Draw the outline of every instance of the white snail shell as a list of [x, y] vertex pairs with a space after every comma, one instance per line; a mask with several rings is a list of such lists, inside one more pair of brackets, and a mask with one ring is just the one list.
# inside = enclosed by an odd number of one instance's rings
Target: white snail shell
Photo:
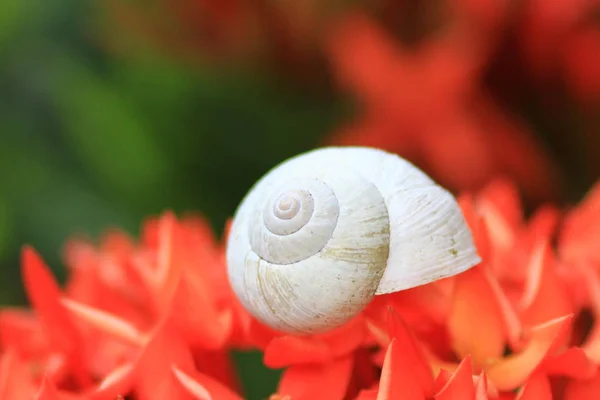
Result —
[[357, 147], [331, 147], [314, 150], [292, 158], [275, 167], [254, 185], [237, 210], [230, 233], [227, 250], [228, 273], [232, 288], [245, 308], [264, 324], [281, 331], [302, 334], [320, 333], [342, 325], [363, 310], [374, 296], [411, 288], [460, 273], [480, 262], [470, 231], [453, 196], [416, 167], [398, 156], [377, 149]]

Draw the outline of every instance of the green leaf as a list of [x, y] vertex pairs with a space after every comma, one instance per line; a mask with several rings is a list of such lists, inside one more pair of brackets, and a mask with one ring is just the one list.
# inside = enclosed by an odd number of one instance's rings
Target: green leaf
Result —
[[34, 8], [31, 4], [27, 8], [27, 2], [23, 0], [2, 0], [0, 3], [0, 48], [10, 39], [21, 26], [24, 18], [30, 13], [32, 13], [31, 9]]
[[154, 197], [162, 198], [165, 189], [162, 184], [166, 181], [169, 168], [165, 158], [150, 132], [152, 128], [137, 111], [134, 104], [126, 100], [125, 96], [107, 80], [101, 78], [83, 65], [72, 60], [66, 62], [57, 69], [64, 79], [54, 89], [55, 99], [65, 128], [62, 133], [81, 163], [103, 184], [132, 200], [144, 203], [151, 202]]
[[13, 227], [12, 214], [10, 208], [8, 204], [4, 199], [0, 197], [0, 259], [4, 258], [7, 251], [12, 243], [12, 225]]
[[263, 353], [255, 351], [249, 352], [234, 352], [234, 359], [237, 369], [241, 381], [245, 399], [250, 400], [263, 400], [268, 398], [276, 392], [278, 383], [281, 376], [281, 370], [274, 370], [266, 368], [263, 362]]

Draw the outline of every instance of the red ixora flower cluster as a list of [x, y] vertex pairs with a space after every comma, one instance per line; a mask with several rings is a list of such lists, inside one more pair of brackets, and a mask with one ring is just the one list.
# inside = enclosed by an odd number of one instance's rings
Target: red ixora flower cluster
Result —
[[4, 308], [0, 312], [0, 398], [4, 400], [55, 399], [77, 399], [112, 400], [127, 396], [140, 400], [167, 399], [235, 400], [243, 398], [228, 352], [235, 349], [261, 349], [266, 367], [285, 369], [273, 400], [341, 400], [520, 399], [600, 399], [600, 260], [595, 247], [600, 235], [600, 186], [595, 187], [577, 208], [563, 211], [547, 205], [525, 221], [516, 187], [506, 181], [494, 181], [478, 193], [462, 193], [459, 201], [483, 260], [481, 264], [457, 276], [398, 293], [376, 297], [366, 309], [348, 324], [328, 333], [311, 336], [294, 336], [276, 332], [260, 324], [241, 308], [228, 284], [223, 245], [215, 240], [206, 222], [196, 216], [178, 220], [171, 212], [145, 222], [141, 240], [136, 243], [119, 231], [106, 234], [98, 248], [77, 238], [66, 245], [66, 261], [71, 275], [62, 289], [40, 257], [30, 246], [22, 251], [22, 276], [32, 309]]
[[[537, 203], [557, 198], [561, 190], [561, 171], [525, 119], [518, 117], [510, 108], [522, 109], [521, 102], [510, 100], [528, 91], [548, 98], [548, 102], [560, 103], [557, 87], [563, 83], [578, 101], [573, 102], [575, 107], [596, 109], [600, 101], [600, 25], [591, 22], [591, 12], [600, 2], [570, 0], [542, 1], [528, 0], [512, 4], [505, 2], [452, 0], [454, 18], [442, 33], [422, 39], [417, 46], [405, 44], [375, 20], [363, 14], [346, 15], [334, 24], [326, 41], [327, 52], [338, 83], [357, 98], [361, 107], [354, 121], [336, 132], [328, 140], [328, 144], [375, 146], [401, 155], [417, 164], [445, 186], [454, 190], [480, 190], [492, 177], [506, 176], [515, 181], [529, 200]], [[556, 107], [543, 104], [545, 114], [561, 113]], [[503, 82], [501, 91], [490, 84], [489, 80]], [[515, 37], [513, 46], [505, 44], [509, 37]], [[504, 52], [509, 52], [509, 63], [503, 60]], [[517, 65], [514, 60], [522, 60], [524, 65]]]

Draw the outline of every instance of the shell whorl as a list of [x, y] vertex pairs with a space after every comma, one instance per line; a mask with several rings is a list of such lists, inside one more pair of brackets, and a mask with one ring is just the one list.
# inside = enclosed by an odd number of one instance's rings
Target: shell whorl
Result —
[[339, 204], [335, 194], [325, 183], [314, 179], [300, 179], [292, 181], [272, 192], [265, 192], [265, 199], [260, 199], [258, 204], [265, 203], [264, 208], [256, 212], [251, 219], [248, 229], [252, 249], [264, 260], [274, 264], [290, 264], [300, 261], [317, 253], [324, 247], [331, 237], [336, 226], [339, 214]]
[[296, 232], [308, 223], [314, 212], [314, 199], [311, 193], [306, 190], [294, 190], [281, 193], [272, 204], [268, 202], [267, 207], [264, 213], [264, 222], [265, 226], [270, 232], [280, 235], [287, 235]]
[[376, 149], [347, 147], [320, 149], [294, 157], [271, 170], [252, 188], [236, 212], [227, 248], [228, 271], [232, 287], [246, 309], [264, 323], [278, 330], [299, 333], [321, 332], [343, 324], [363, 309], [375, 295], [406, 289], [459, 273], [479, 262], [470, 234], [454, 198], [418, 169], [399, 157]]

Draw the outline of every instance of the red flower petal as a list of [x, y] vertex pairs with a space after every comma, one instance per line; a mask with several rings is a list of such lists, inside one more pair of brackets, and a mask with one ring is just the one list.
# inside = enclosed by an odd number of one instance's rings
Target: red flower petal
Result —
[[389, 80], [393, 73], [397, 50], [394, 45], [377, 25], [363, 16], [357, 15], [345, 19], [330, 32], [328, 43], [328, 49], [338, 76], [343, 85], [353, 88], [369, 101], [374, 101], [389, 89]]
[[490, 240], [485, 221], [477, 212], [475, 208], [475, 200], [471, 194], [464, 194], [459, 196], [457, 200], [467, 223], [472, 233], [477, 251], [484, 262], [489, 260], [490, 254]]
[[426, 360], [425, 355], [406, 324], [399, 316], [394, 309], [390, 308], [388, 314], [388, 328], [390, 337], [396, 340], [399, 348], [403, 354], [402, 359], [409, 365], [425, 394], [429, 396], [432, 395], [433, 384], [434, 380], [432, 372]]
[[167, 212], [162, 216], [158, 222], [158, 245], [157, 264], [155, 272], [155, 283], [158, 287], [157, 301], [158, 306], [168, 307], [179, 283], [182, 272], [183, 263], [177, 257], [181, 257], [180, 249], [176, 247], [179, 243], [178, 236], [179, 232], [175, 215], [171, 212]]
[[[379, 382], [379, 370], [374, 363], [372, 359], [373, 358], [372, 353], [368, 348], [362, 348], [354, 353], [354, 362], [351, 381], [348, 392], [348, 397], [353, 397], [359, 394], [363, 388], [370, 388]], [[383, 362], [379, 365], [383, 365]]]
[[354, 400], [377, 400], [378, 392], [377, 388], [374, 389], [362, 390]]
[[597, 222], [600, 218], [600, 181], [592, 187], [577, 207], [569, 211], [562, 222], [559, 238], [559, 246], [561, 258], [567, 261], [574, 262], [578, 264], [590, 262], [597, 266], [600, 261], [600, 254], [596, 251], [597, 245], [597, 238], [600, 233], [599, 226]]
[[564, 400], [597, 400], [600, 392], [600, 371], [595, 374], [593, 378], [586, 380], [573, 380], [569, 382], [566, 388]]
[[545, 376], [540, 374], [536, 374], [527, 381], [524, 386], [519, 392], [517, 396], [516, 400], [553, 400], [552, 392], [550, 384], [548, 380]]
[[53, 383], [45, 376], [42, 381], [41, 387], [36, 395], [35, 400], [60, 400], [60, 398], [57, 390]]
[[524, 237], [519, 241], [526, 242], [526, 248], [531, 248], [539, 242], [539, 239], [552, 238], [555, 234], [559, 225], [562, 221], [561, 211], [555, 206], [551, 205], [546, 205], [537, 209], [530, 219], [528, 225], [526, 232], [524, 232]]
[[271, 368], [279, 368], [296, 364], [309, 363], [319, 363], [326, 362], [335, 357], [343, 357], [353, 352], [362, 344], [366, 336], [367, 330], [364, 318], [358, 317], [345, 324], [341, 327], [327, 333], [305, 337], [291, 336], [287, 335], [278, 337], [271, 340], [264, 350], [265, 354], [264, 359], [265, 365]]
[[0, 357], [0, 399], [15, 400], [29, 400], [34, 390], [27, 365], [22, 362], [14, 349], [9, 349]]
[[33, 313], [28, 310], [6, 308], [0, 311], [0, 339], [3, 346], [14, 348], [18, 353], [24, 357], [37, 357], [48, 352], [48, 342], [41, 328], [40, 320]]
[[326, 344], [319, 340], [309, 338], [290, 336], [282, 336], [272, 340], [266, 348], [264, 354], [264, 362], [267, 367], [272, 368], [280, 368], [292, 365], [312, 363], [323, 363], [329, 361], [333, 358], [330, 348]]
[[353, 360], [351, 356], [336, 359], [328, 363], [313, 365], [302, 365], [289, 367], [283, 374], [278, 389], [277, 393], [284, 397], [289, 396], [295, 400], [342, 400], [347, 390], [351, 376]]
[[[437, 393], [443, 389], [451, 378], [452, 378], [453, 374], [451, 371], [444, 369], [440, 369], [440, 370], [435, 380], [434, 385], [434, 393]], [[455, 371], [458, 367], [458, 366], [452, 370]]]
[[70, 365], [80, 383], [87, 386], [91, 381], [85, 370], [84, 355], [84, 348], [80, 335], [60, 301], [60, 289], [48, 268], [36, 252], [31, 247], [24, 247], [22, 254], [22, 273], [26, 291], [31, 304], [37, 313], [52, 344], [57, 350], [66, 354], [70, 361]]
[[595, 375], [597, 367], [587, 356], [584, 350], [580, 348], [572, 347], [561, 353], [560, 354], [548, 357], [541, 365], [539, 369], [550, 376], [565, 376], [577, 379], [588, 379]]
[[[582, 103], [592, 106], [597, 105], [600, 99], [600, 31], [596, 24], [589, 24], [589, 27], [584, 28], [574, 32], [569, 35], [568, 41], [564, 46], [564, 54], [562, 55], [565, 74], [565, 80], [570, 90], [578, 99]], [[595, 4], [591, 1], [590, 5]]]
[[314, 338], [325, 342], [329, 347], [333, 356], [336, 357], [344, 356], [356, 350], [364, 341], [367, 335], [367, 331], [365, 321], [363, 317], [360, 315], [338, 328], [326, 333], [314, 336]]
[[[504, 349], [506, 338], [506, 331], [498, 303], [495, 297], [491, 295], [495, 292], [490, 286], [483, 271], [484, 265], [479, 265], [455, 277], [455, 292], [448, 322], [448, 326], [453, 342], [453, 346], [460, 357], [464, 357], [468, 354], [472, 355], [474, 362], [478, 365], [485, 365], [501, 356]], [[474, 321], [479, 321], [475, 325]]]
[[513, 349], [520, 348], [523, 330], [518, 314], [513, 306], [510, 302], [497, 279], [489, 269], [481, 269], [486, 278], [491, 291], [491, 295], [496, 299], [506, 331], [506, 335], [509, 343]]
[[521, 318], [524, 323], [531, 325], [536, 325], [555, 318], [572, 313], [574, 311], [573, 306], [567, 294], [566, 289], [555, 273], [554, 263], [556, 262], [549, 244], [547, 240], [543, 240], [533, 251], [531, 256], [531, 260], [528, 267], [528, 275], [520, 305], [521, 309]]
[[215, 306], [215, 300], [210, 285], [214, 285], [216, 281], [207, 281], [201, 271], [198, 265], [191, 263], [190, 257], [192, 253], [188, 248], [184, 228], [179, 224], [172, 213], [165, 213], [158, 222], [158, 243], [157, 266], [153, 279], [155, 293], [156, 309], [161, 311], [161, 315], [170, 314], [171, 321], [177, 324], [185, 340], [193, 346], [201, 347], [205, 349], [214, 350], [222, 347], [229, 337], [232, 324], [232, 312], [218, 312]]
[[214, 351], [205, 351], [194, 349], [193, 353], [196, 366], [196, 371], [201, 374], [207, 375], [217, 380], [226, 386], [237, 390], [240, 386], [240, 382], [236, 372], [236, 366], [232, 361], [229, 353], [222, 350]]
[[388, 396], [381, 398], [386, 398], [394, 399], [393, 393], [402, 393], [402, 386], [406, 387], [406, 392], [415, 398], [424, 398], [433, 395], [434, 381], [431, 369], [429, 366], [423, 353], [404, 322], [396, 312], [390, 308], [388, 312], [388, 329], [394, 346], [390, 343], [385, 357], [380, 385], [380, 396]]
[[520, 195], [517, 186], [509, 180], [502, 178], [497, 178], [484, 187], [478, 194], [480, 212], [487, 215], [488, 207], [493, 207], [495, 213], [499, 215], [506, 226], [510, 231], [515, 231], [521, 226], [523, 217], [522, 209], [523, 209], [520, 199]]
[[89, 394], [90, 400], [101, 400], [114, 398], [121, 394], [125, 394], [130, 392], [134, 384], [133, 365], [128, 363], [129, 364], [124, 364], [114, 370], [102, 380], [96, 389]]
[[399, 398], [410, 400], [424, 400], [428, 397], [426, 394], [427, 388], [424, 388], [419, 380], [415, 378], [415, 374], [412, 369], [412, 365], [403, 359], [402, 347], [397, 343], [396, 339], [392, 339], [388, 347], [384, 361], [379, 386], [377, 400], [392, 400]]
[[496, 388], [488, 383], [487, 377], [483, 371], [479, 377], [474, 377], [475, 383], [475, 396], [476, 400], [488, 400], [488, 398], [497, 398], [499, 394]]
[[233, 321], [231, 312], [227, 311], [219, 313], [214, 304], [214, 300], [208, 289], [209, 282], [204, 282], [200, 276], [194, 275], [192, 271], [186, 271], [180, 278], [171, 301], [170, 318], [178, 327], [185, 340], [193, 346], [209, 350], [215, 350], [221, 348], [229, 338]]
[[263, 324], [254, 318], [249, 318], [248, 323], [248, 329], [245, 340], [247, 340], [249, 345], [254, 346], [260, 349], [265, 349], [274, 338], [281, 336], [281, 333]]
[[501, 360], [486, 369], [487, 376], [499, 390], [513, 390], [526, 381], [529, 376], [540, 364], [548, 354], [557, 344], [562, 343], [568, 331], [572, 316], [565, 316], [537, 326], [531, 332], [531, 339], [522, 352], [508, 357]]
[[183, 370], [191, 372], [194, 368], [194, 363], [191, 353], [179, 336], [166, 325], [162, 324], [155, 331], [137, 359], [133, 371], [135, 382], [136, 392], [140, 398], [178, 399], [177, 400], [191, 399], [191, 395], [183, 388], [173, 373], [171, 366], [176, 365]]
[[[443, 132], [420, 136], [423, 156], [428, 162], [429, 169], [433, 177], [446, 187], [465, 189], [473, 189], [478, 187], [498, 170], [498, 163], [491, 153], [493, 149], [487, 135], [482, 135], [481, 124], [470, 114], [461, 111], [452, 110], [447, 114], [443, 116]], [[426, 120], [422, 118], [420, 123], [425, 124]], [[428, 129], [439, 129], [439, 125]], [[442, 103], [441, 107], [448, 106]], [[435, 95], [432, 95], [432, 102]]]
[[498, 179], [485, 186], [478, 196], [477, 207], [480, 214], [485, 216], [485, 220], [493, 247], [505, 251], [512, 247], [516, 239], [516, 233], [520, 228], [522, 224], [522, 209], [519, 198], [518, 192], [512, 183], [503, 179]]
[[587, 290], [587, 300], [592, 310], [595, 321], [591, 331], [585, 341], [581, 346], [589, 358], [596, 363], [600, 363], [600, 325], [599, 321], [600, 315], [600, 279], [596, 271], [594, 271], [586, 265], [585, 265], [578, 270], [581, 272], [583, 278], [582, 283]]
[[435, 395], [435, 400], [451, 400], [457, 398], [468, 400], [470, 399], [475, 400], [475, 390], [472, 373], [471, 357], [468, 356], [463, 359], [454, 373], [449, 379], [444, 387], [437, 393]]
[[172, 366], [172, 371], [176, 378], [184, 388], [198, 400], [241, 400], [241, 397], [219, 382], [208, 376], [196, 372], [189, 374], [175, 366]]
[[87, 305], [65, 298], [61, 302], [67, 309], [90, 325], [101, 331], [109, 334], [109, 335], [126, 343], [141, 346], [145, 339], [144, 334], [128, 322], [111, 314]]

